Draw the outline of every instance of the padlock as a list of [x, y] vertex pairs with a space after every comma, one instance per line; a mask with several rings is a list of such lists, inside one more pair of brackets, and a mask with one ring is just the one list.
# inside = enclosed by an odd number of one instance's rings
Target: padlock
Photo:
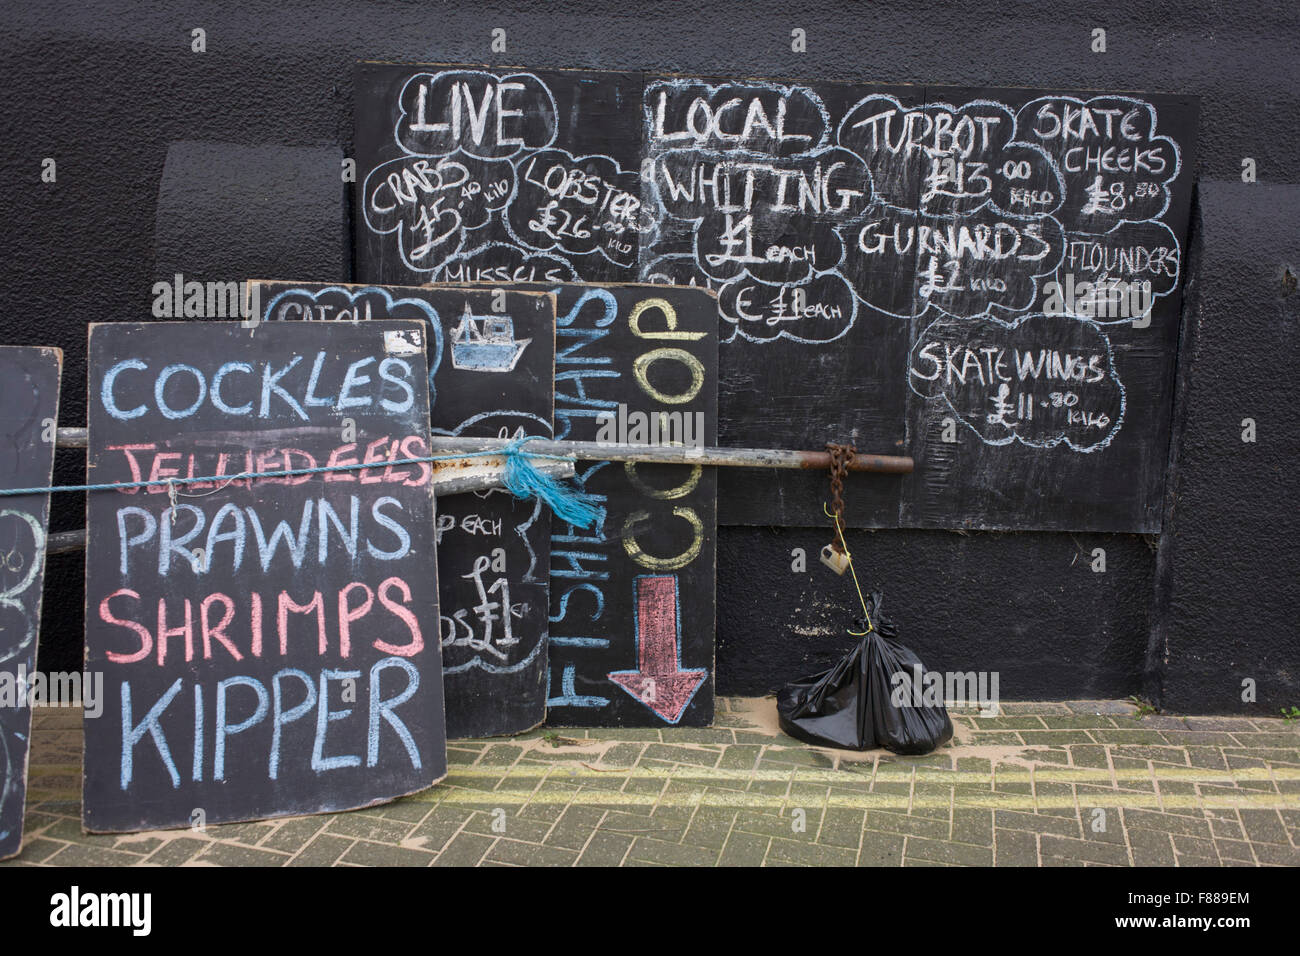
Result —
[[820, 558], [821, 562], [837, 574], [842, 575], [849, 568], [849, 559], [847, 554], [837, 550], [831, 543], [821, 549]]

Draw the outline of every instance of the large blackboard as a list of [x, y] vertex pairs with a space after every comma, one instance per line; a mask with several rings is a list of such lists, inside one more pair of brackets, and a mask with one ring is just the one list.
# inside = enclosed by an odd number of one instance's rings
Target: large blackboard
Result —
[[[519, 733], [545, 720], [550, 512], [539, 499], [519, 500], [503, 489], [443, 497], [439, 504], [437, 526], [441, 639], [448, 737], [463, 738]], [[555, 299], [548, 293], [253, 282], [264, 318], [344, 321], [416, 317], [427, 325], [430, 419], [434, 435], [477, 437], [552, 437]]]
[[101, 484], [360, 464], [357, 470], [91, 492], [88, 497], [86, 669], [106, 675], [103, 716], [85, 721], [83, 821], [88, 830], [115, 831], [203, 824], [355, 808], [423, 789], [444, 776], [446, 765], [430, 465], [394, 463], [429, 454], [424, 323], [390, 321], [365, 323], [263, 323], [251, 329], [232, 322], [91, 325], [89, 334], [88, 481]]
[[[864, 450], [914, 455], [914, 475], [850, 477], [846, 518], [852, 525], [1152, 531], [1160, 526], [1197, 108], [1196, 98], [1160, 95], [842, 84], [447, 66], [359, 65], [357, 81], [357, 264], [362, 278], [377, 281], [641, 280], [706, 285], [720, 294], [720, 440], [727, 445], [819, 448], [827, 441], [849, 442]], [[720, 480], [720, 521], [741, 524], [823, 524], [824, 475], [728, 472]], [[1149, 283], [1150, 310], [1100, 317], [1081, 284]]]
[[[0, 497], [0, 860], [21, 851], [31, 719], [31, 695], [40, 692], [33, 684], [39, 630], [49, 503], [49, 494]], [[62, 354], [55, 348], [0, 346], [0, 489], [48, 487], [52, 473]], [[50, 701], [65, 705], [72, 701]]]

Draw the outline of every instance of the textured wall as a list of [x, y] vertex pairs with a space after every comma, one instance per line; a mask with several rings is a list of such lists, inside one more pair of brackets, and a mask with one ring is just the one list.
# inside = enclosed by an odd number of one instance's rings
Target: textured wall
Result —
[[[1276, 717], [1279, 707], [1300, 703], [1300, 581], [1295, 550], [1300, 539], [1300, 423], [1296, 415], [1295, 375], [1300, 365], [1300, 294], [1296, 289], [1300, 252], [1300, 187], [1236, 181], [1201, 179], [1198, 188], [1198, 220], [1179, 366], [1184, 385], [1171, 512], [1162, 534], [1149, 665], [1154, 688], [1168, 708], [1179, 711], [1261, 712]], [[1242, 701], [1244, 680], [1254, 681], [1258, 700], [1253, 706]], [[1255, 441], [1243, 441], [1248, 419], [1254, 422]]]
[[[1237, 675], [1258, 677], [1262, 711], [1300, 702], [1294, 553], [1285, 540], [1297, 520], [1289, 499], [1297, 442], [1284, 363], [1295, 358], [1295, 307], [1281, 300], [1279, 278], [1285, 261], [1295, 273], [1296, 190], [1265, 185], [1297, 183], [1297, 11], [1292, 3], [1125, 4], [1003, 3], [984, 12], [907, 0], [891, 4], [819, 3], [386, 3], [326, 2], [316, 4], [250, 3], [237, 10], [183, 4], [164, 11], [142, 4], [6, 3], [0, 45], [7, 71], [0, 156], [6, 177], [0, 342], [57, 345], [66, 352], [62, 419], [70, 425], [84, 421], [85, 324], [148, 318], [155, 265], [174, 262], [185, 232], [240, 275], [266, 272], [267, 250], [284, 250], [284, 278], [333, 278], [342, 242], [317, 213], [339, 199], [312, 173], [246, 210], [250, 232], [237, 227], [238, 187], [226, 207], [168, 188], [166, 211], [158, 208], [165, 162], [174, 142], [254, 146], [269, 169], [288, 170], [310, 153], [331, 165], [351, 149], [352, 62], [357, 58], [493, 63], [853, 80], [1182, 92], [1202, 96], [1197, 162], [1205, 243], [1192, 283], [1203, 288], [1183, 321], [1198, 343], [1183, 361], [1186, 433], [1174, 462], [1177, 494], [1159, 562], [1146, 540], [1130, 536], [877, 532], [852, 540], [914, 647], [937, 668], [1002, 670], [1001, 694], [1008, 698], [1159, 693], [1183, 710], [1240, 710]], [[833, 636], [856, 601], [846, 581], [841, 609], [802, 607], [799, 582], [826, 571], [815, 562], [825, 531], [724, 529], [720, 535], [718, 682], [721, 692], [766, 690], [844, 646]], [[52, 557], [47, 578], [42, 667], [69, 667], [80, 657], [81, 558]], [[265, 181], [257, 159], [232, 150], [228, 173], [236, 184]], [[54, 503], [54, 529], [80, 527], [83, 504], [68, 496]], [[58, 455], [57, 479], [79, 481], [83, 458], [66, 450]], [[1242, 450], [1239, 421], [1253, 413], [1260, 423], [1260, 441]], [[1256, 159], [1261, 184], [1238, 185], [1241, 157]], [[1094, 575], [1086, 562], [1095, 546], [1107, 549], [1107, 573]], [[807, 548], [810, 572], [790, 572], [791, 548]], [[490, 30], [507, 30], [508, 53], [489, 53]], [[790, 29], [807, 30], [808, 53], [790, 53]], [[57, 184], [39, 182], [43, 157], [57, 159]], [[206, 30], [207, 53], [191, 53], [190, 29]], [[1092, 29], [1107, 30], [1107, 52], [1090, 53]], [[204, 279], [204, 262], [181, 269]]]

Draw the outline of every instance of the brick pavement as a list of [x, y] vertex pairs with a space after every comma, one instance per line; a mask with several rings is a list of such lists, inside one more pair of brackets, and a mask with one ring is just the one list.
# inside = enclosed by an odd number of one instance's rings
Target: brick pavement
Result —
[[1300, 723], [1278, 719], [1141, 715], [1122, 702], [1004, 703], [996, 717], [954, 713], [955, 743], [929, 756], [909, 758], [878, 751], [861, 754], [811, 748], [777, 732], [773, 700], [719, 698], [716, 725], [710, 729], [590, 730], [542, 729], [519, 737], [450, 743], [450, 774], [442, 785], [381, 807], [331, 815], [120, 836], [83, 834], [79, 824], [80, 713], [43, 708], [35, 713], [24, 853], [6, 865], [460, 866], [577, 865], [1239, 866], [1300, 865]]

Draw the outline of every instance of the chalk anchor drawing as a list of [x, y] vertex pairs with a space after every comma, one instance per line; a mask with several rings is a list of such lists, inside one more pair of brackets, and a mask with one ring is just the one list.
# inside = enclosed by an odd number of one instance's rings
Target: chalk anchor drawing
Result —
[[451, 331], [451, 350], [453, 367], [464, 370], [505, 373], [513, 370], [527, 345], [531, 343], [531, 338], [515, 340], [513, 321], [508, 315], [473, 315], [467, 302], [459, 325]]

